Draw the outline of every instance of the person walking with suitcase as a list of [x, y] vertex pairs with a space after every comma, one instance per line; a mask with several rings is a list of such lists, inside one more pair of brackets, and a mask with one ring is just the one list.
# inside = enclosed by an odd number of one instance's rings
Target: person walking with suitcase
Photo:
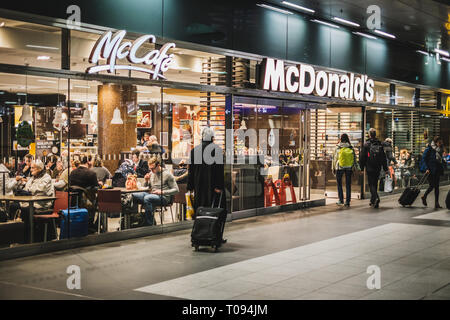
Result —
[[345, 207], [349, 207], [351, 199], [351, 183], [352, 173], [354, 169], [359, 170], [359, 166], [356, 160], [356, 154], [350, 142], [349, 136], [345, 133], [341, 135], [340, 141], [337, 145], [335, 151], [332, 163], [332, 169], [333, 173], [336, 177], [337, 181], [338, 194], [339, 200], [337, 203], [338, 206], [344, 205], [344, 198], [342, 184], [342, 178], [345, 174], [346, 184], [346, 198]]
[[376, 131], [373, 127], [369, 131], [369, 139], [364, 145], [361, 152], [360, 157], [360, 167], [362, 171], [366, 168], [368, 179], [368, 183], [371, 195], [370, 206], [377, 208], [379, 207], [380, 199], [377, 190], [380, 173], [382, 168], [387, 174], [387, 161], [385, 153], [381, 142], [376, 137]]
[[443, 146], [443, 141], [439, 136], [435, 136], [429, 145], [428, 145], [423, 154], [420, 166], [420, 171], [428, 174], [428, 178], [429, 186], [425, 193], [421, 198], [424, 206], [427, 206], [427, 202], [426, 199], [429, 193], [434, 189], [435, 191], [435, 208], [442, 208], [439, 204], [439, 188], [440, 178], [444, 173]]
[[[218, 145], [214, 143], [214, 130], [207, 126], [202, 132], [202, 143], [191, 150], [190, 158], [190, 162], [188, 170], [188, 179], [187, 190], [194, 193], [194, 217], [196, 216], [198, 207], [210, 207], [214, 202], [215, 198], [220, 196], [222, 192], [225, 193], [224, 180], [224, 170], [223, 151]], [[227, 211], [223, 210], [224, 213], [219, 217], [222, 224], [221, 233], [222, 243], [226, 243], [226, 239], [223, 239], [223, 232], [226, 219]], [[225, 195], [220, 200], [219, 207], [225, 209], [226, 205]]]

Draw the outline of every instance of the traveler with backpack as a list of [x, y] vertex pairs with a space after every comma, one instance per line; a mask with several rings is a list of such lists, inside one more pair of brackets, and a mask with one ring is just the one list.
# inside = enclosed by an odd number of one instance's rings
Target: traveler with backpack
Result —
[[346, 198], [345, 207], [349, 207], [351, 199], [351, 183], [352, 173], [354, 169], [359, 170], [359, 166], [356, 160], [356, 154], [350, 142], [348, 135], [344, 133], [340, 138], [340, 142], [337, 144], [332, 163], [332, 169], [333, 173], [336, 177], [337, 181], [338, 194], [339, 200], [337, 203], [338, 206], [344, 205], [344, 198], [342, 186], [342, 178], [345, 174], [346, 184]]
[[436, 135], [431, 142], [427, 147], [424, 152], [420, 164], [420, 171], [428, 174], [429, 187], [421, 198], [424, 206], [427, 206], [426, 198], [430, 192], [434, 189], [435, 191], [435, 208], [442, 208], [439, 204], [439, 188], [440, 176], [444, 174], [444, 169], [446, 165], [443, 156], [443, 142], [441, 138]]
[[382, 167], [387, 174], [387, 170], [388, 172], [386, 156], [382, 144], [376, 137], [376, 131], [373, 127], [369, 131], [369, 139], [364, 145], [361, 152], [360, 157], [360, 167], [362, 171], [366, 168], [368, 179], [368, 183], [371, 195], [370, 205], [378, 209], [380, 201], [377, 191], [378, 183], [381, 170]]

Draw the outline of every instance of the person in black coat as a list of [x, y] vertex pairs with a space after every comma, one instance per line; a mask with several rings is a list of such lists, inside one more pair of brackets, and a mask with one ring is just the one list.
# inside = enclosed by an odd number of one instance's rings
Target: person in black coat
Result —
[[386, 173], [387, 171], [387, 160], [385, 152], [381, 142], [376, 137], [376, 130], [372, 128], [369, 131], [369, 139], [364, 145], [360, 154], [360, 167], [362, 171], [366, 168], [368, 179], [368, 183], [371, 195], [370, 206], [374, 206], [373, 207], [378, 209], [380, 201], [377, 190], [380, 173], [382, 167]]
[[75, 186], [81, 187], [87, 189], [94, 188], [98, 187], [98, 182], [96, 173], [88, 168], [88, 164], [89, 160], [87, 156], [83, 156], [81, 160], [81, 164], [74, 170], [70, 173], [69, 177], [70, 185]]
[[133, 152], [132, 156], [132, 160], [134, 165], [134, 169], [136, 173], [138, 178], [144, 178], [147, 173], [149, 173], [149, 169], [148, 162], [142, 159], [140, 159], [140, 152], [136, 150], [136, 151]]
[[[214, 200], [216, 207], [221, 196], [220, 208], [226, 208], [225, 190], [224, 183], [224, 168], [223, 151], [218, 145], [213, 142], [214, 132], [210, 127], [203, 129], [202, 136], [202, 143], [191, 150], [188, 179], [187, 190], [194, 192], [194, 204], [193, 202], [194, 212], [199, 207], [211, 207]], [[224, 216], [220, 217], [223, 224], [222, 231], [222, 236], [226, 218], [226, 210]]]
[[428, 174], [428, 178], [429, 186], [425, 193], [421, 198], [424, 206], [428, 206], [427, 205], [426, 199], [429, 193], [434, 189], [435, 191], [435, 208], [442, 208], [439, 204], [439, 188], [440, 178], [444, 173], [445, 164], [443, 158], [443, 142], [440, 137], [436, 136], [430, 144], [428, 145], [423, 154], [420, 167], [420, 170]]

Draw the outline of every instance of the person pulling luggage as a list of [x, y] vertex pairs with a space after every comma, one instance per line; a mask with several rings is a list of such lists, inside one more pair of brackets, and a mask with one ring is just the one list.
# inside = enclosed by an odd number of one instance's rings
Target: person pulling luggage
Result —
[[352, 174], [353, 170], [359, 170], [359, 166], [356, 160], [356, 154], [350, 142], [349, 136], [345, 133], [341, 135], [340, 140], [336, 147], [332, 163], [332, 169], [333, 173], [336, 177], [337, 181], [338, 194], [339, 200], [337, 203], [338, 206], [344, 205], [344, 198], [342, 186], [342, 178], [345, 174], [346, 184], [346, 198], [345, 207], [349, 207], [351, 199], [351, 184]]
[[425, 192], [424, 196], [421, 197], [423, 205], [427, 207], [427, 202], [426, 200], [429, 193], [434, 189], [435, 191], [435, 208], [442, 208], [439, 203], [439, 188], [440, 178], [444, 173], [443, 145], [443, 141], [439, 136], [435, 136], [429, 145], [428, 145], [423, 154], [420, 166], [420, 171], [428, 175], [429, 188]]
[[360, 167], [362, 171], [366, 168], [368, 179], [368, 183], [371, 195], [370, 206], [377, 208], [379, 207], [380, 199], [377, 190], [379, 177], [382, 167], [387, 174], [387, 170], [388, 172], [386, 156], [381, 142], [376, 137], [376, 131], [373, 127], [369, 131], [369, 139], [363, 146], [362, 151], [360, 155]]

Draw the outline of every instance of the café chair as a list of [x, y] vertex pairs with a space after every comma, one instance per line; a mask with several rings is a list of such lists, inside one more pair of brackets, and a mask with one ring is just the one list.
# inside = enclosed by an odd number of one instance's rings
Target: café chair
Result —
[[[122, 220], [122, 213], [121, 194], [121, 190], [105, 190], [99, 189], [97, 194], [98, 216], [98, 232], [100, 235], [102, 223], [102, 219], [104, 225], [105, 223], [104, 229], [106, 233], [108, 229], [108, 213], [120, 213], [120, 217], [119, 222]], [[119, 223], [119, 231], [121, 228], [121, 224]]]
[[166, 205], [158, 206], [155, 207], [155, 212], [159, 210], [160, 214], [161, 225], [163, 225], [164, 216], [164, 212], [169, 208], [171, 214], [172, 222], [175, 222], [174, 218], [173, 213], [172, 207], [174, 203], [174, 196], [170, 196], [170, 200], [169, 201]]
[[60, 211], [68, 208], [68, 192], [59, 191], [55, 191], [55, 197], [57, 198], [54, 202], [53, 210], [51, 214], [42, 214], [34, 216], [35, 220], [40, 220], [40, 221], [44, 220], [45, 225], [44, 226], [44, 242], [47, 242], [48, 227], [51, 222], [54, 229], [55, 235], [58, 237], [56, 221], [60, 216]]
[[186, 205], [186, 198], [187, 188], [187, 184], [178, 184], [179, 191], [174, 197], [174, 203], [177, 204], [178, 208], [180, 208], [179, 213], [180, 221], [184, 220], [185, 219], [186, 209], [185, 211]]

